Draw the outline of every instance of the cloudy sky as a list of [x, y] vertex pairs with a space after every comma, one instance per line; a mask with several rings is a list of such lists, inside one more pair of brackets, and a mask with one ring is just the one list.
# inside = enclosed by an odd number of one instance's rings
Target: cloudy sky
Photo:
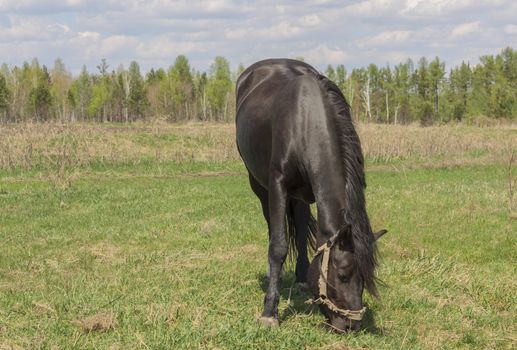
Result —
[[395, 64], [410, 57], [416, 60], [422, 56], [443, 58], [449, 67], [465, 60], [476, 63], [480, 55], [497, 53], [507, 45], [517, 49], [517, 0], [371, 0], [343, 1], [323, 0], [248, 1], [226, 0], [177, 0], [0, 0], [0, 61], [16, 66], [37, 56], [41, 64], [52, 66], [55, 58], [60, 57], [71, 71], [78, 72], [83, 64], [93, 71], [102, 58], [106, 58], [111, 68], [137, 60], [145, 72], [152, 67], [168, 67], [178, 54], [185, 54], [196, 69], [207, 70], [216, 55], [226, 56], [235, 68], [240, 63], [247, 65], [267, 57], [304, 57], [306, 61], [322, 70], [328, 64], [343, 64], [348, 68], [364, 66], [372, 62], [380, 65]]

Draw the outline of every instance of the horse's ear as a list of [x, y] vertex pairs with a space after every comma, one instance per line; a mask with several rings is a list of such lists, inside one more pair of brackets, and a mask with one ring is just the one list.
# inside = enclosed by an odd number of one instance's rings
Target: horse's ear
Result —
[[383, 229], [379, 231], [374, 233], [374, 237], [375, 241], [376, 241], [386, 233], [389, 232], [385, 229]]
[[341, 249], [350, 249], [350, 248], [353, 244], [352, 233], [350, 224], [344, 224], [339, 230], [337, 236], [336, 241]]

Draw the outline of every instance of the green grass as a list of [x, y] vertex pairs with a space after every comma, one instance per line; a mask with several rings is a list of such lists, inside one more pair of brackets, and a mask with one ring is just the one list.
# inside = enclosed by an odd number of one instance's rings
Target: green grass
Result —
[[[398, 164], [368, 171], [368, 208], [374, 229], [387, 228], [389, 232], [379, 243], [381, 265], [378, 274], [384, 285], [380, 287], [381, 300], [364, 297], [368, 308], [364, 330], [355, 334], [335, 335], [320, 327], [323, 318], [316, 309], [302, 304], [308, 296], [292, 288], [293, 280], [292, 266], [287, 267], [282, 289], [281, 328], [270, 330], [259, 327], [256, 320], [262, 308], [264, 273], [266, 269], [267, 236], [258, 201], [249, 188], [244, 168], [239, 162], [154, 162], [150, 160], [113, 166], [102, 164], [77, 169], [70, 186], [61, 187], [48, 180], [43, 170], [1, 172], [0, 178], [0, 349], [21, 348], [172, 349], [215, 348], [288, 349], [311, 348], [342, 349], [370, 348], [375, 349], [508, 349], [516, 347], [516, 308], [517, 224], [508, 217], [504, 166], [495, 165], [428, 169], [410, 169]], [[86, 332], [82, 319], [108, 312], [115, 320], [110, 330]], [[141, 142], [161, 142], [145, 138]]]

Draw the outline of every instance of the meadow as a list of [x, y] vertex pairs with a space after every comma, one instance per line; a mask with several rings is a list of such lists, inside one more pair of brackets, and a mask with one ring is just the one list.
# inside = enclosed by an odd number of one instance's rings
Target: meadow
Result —
[[308, 296], [294, 287], [293, 265], [286, 265], [280, 302], [281, 324], [277, 329], [263, 329], [256, 323], [262, 307], [267, 255], [267, 235], [259, 204], [249, 188], [246, 173], [234, 146], [234, 125], [225, 124], [171, 124], [157, 122], [128, 124], [18, 124], [0, 125], [0, 349], [367, 349], [513, 349], [517, 347], [517, 214], [517, 127], [509, 125], [483, 128], [461, 125], [426, 127], [365, 124], [357, 125], [367, 162], [367, 205], [373, 228], [390, 230], [380, 241], [380, 299], [365, 296], [367, 311], [362, 332], [337, 336], [319, 325], [324, 320], [317, 308], [303, 304]]

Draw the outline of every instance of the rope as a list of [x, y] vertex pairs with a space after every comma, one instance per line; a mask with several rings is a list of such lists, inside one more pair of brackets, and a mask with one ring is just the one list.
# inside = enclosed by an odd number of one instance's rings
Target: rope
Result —
[[327, 298], [327, 282], [330, 251], [336, 239], [337, 235], [334, 235], [324, 244], [317, 249], [315, 256], [323, 254], [319, 279], [319, 298], [315, 299], [310, 299], [305, 302], [307, 304], [323, 304], [330, 310], [350, 319], [359, 321], [363, 318], [366, 308], [364, 307], [360, 310], [352, 310], [342, 309], [338, 307]]
[[339, 308], [329, 300], [325, 298], [320, 297], [316, 300], [310, 299], [305, 302], [307, 304], [322, 304], [328, 307], [332, 311], [337, 313], [350, 319], [359, 321], [363, 318], [366, 308], [364, 307], [359, 310], [353, 310], [343, 309]]

